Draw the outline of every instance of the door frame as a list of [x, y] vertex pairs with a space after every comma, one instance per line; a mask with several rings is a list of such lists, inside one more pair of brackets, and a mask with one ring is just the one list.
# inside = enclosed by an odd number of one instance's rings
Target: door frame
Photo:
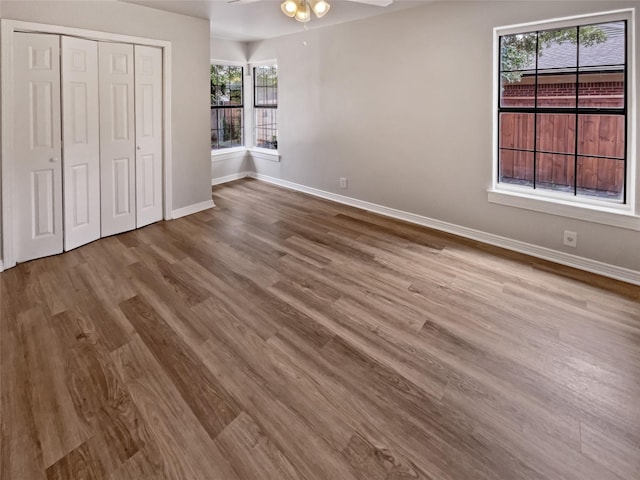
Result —
[[14, 247], [16, 231], [14, 223], [13, 187], [14, 169], [13, 119], [14, 32], [44, 33], [71, 36], [97, 41], [103, 41], [143, 45], [162, 48], [163, 67], [163, 220], [172, 219], [172, 146], [171, 123], [171, 55], [172, 43], [169, 41], [76, 28], [4, 19], [0, 23], [0, 56], [1, 118], [0, 155], [1, 169], [2, 253], [0, 260], [0, 270], [16, 266]]

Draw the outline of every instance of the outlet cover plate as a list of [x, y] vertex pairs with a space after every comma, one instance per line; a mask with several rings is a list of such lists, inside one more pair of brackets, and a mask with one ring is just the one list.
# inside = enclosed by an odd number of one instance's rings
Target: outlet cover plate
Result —
[[573, 247], [573, 248], [577, 247], [577, 236], [578, 236], [576, 232], [565, 230], [564, 233], [564, 245], [566, 246]]

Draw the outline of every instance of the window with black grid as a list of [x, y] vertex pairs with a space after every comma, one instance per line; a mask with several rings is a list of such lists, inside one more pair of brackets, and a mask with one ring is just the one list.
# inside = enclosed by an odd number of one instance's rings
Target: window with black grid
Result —
[[243, 68], [239, 66], [219, 65], [211, 65], [211, 150], [217, 150], [244, 145], [243, 132]]
[[621, 21], [579, 24], [561, 28], [536, 30], [499, 37], [498, 153], [498, 183], [529, 186], [534, 191], [564, 192], [578, 197], [626, 204], [627, 190], [627, 21]]
[[278, 125], [277, 118], [278, 96], [278, 72], [277, 65], [267, 65], [254, 67], [254, 104], [255, 126], [255, 147], [277, 150], [278, 146]]

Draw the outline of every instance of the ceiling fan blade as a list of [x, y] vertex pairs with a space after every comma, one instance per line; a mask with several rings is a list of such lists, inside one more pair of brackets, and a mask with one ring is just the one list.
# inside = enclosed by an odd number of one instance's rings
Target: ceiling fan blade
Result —
[[227, 4], [243, 4], [254, 3], [261, 0], [227, 0]]
[[349, 1], [366, 4], [374, 5], [382, 7], [385, 7], [393, 3], [393, 0], [349, 0]]

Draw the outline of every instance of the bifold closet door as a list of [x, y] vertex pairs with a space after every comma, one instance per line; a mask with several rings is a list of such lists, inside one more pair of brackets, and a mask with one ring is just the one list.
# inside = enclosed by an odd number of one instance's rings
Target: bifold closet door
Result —
[[162, 51], [158, 48], [136, 45], [134, 49], [135, 55], [135, 102], [136, 144], [136, 200], [137, 228], [141, 227], [163, 219], [163, 197], [162, 180], [163, 176], [162, 115]]
[[100, 238], [101, 231], [100, 210], [100, 154], [98, 84], [98, 42], [63, 36], [61, 40], [62, 56], [62, 97], [63, 141], [64, 239], [64, 250], [72, 249]]
[[135, 185], [134, 79], [134, 46], [129, 44], [99, 42], [99, 84], [101, 175], [101, 228], [103, 237], [115, 234], [136, 228]]
[[15, 205], [14, 213], [16, 233], [15, 252], [16, 260], [19, 262], [63, 252], [62, 197], [61, 129], [60, 124], [60, 70], [59, 51], [60, 37], [56, 35], [14, 33], [14, 60], [13, 99], [14, 157], [13, 198]]

